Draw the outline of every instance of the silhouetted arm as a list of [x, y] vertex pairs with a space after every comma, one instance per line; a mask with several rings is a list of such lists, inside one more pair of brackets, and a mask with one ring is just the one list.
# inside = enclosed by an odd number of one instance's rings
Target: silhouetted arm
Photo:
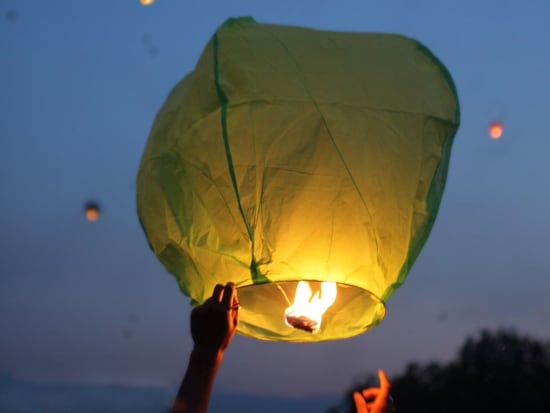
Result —
[[216, 374], [223, 359], [224, 352], [233, 338], [238, 322], [238, 303], [234, 284], [230, 283], [224, 286], [218, 284], [214, 289], [212, 296], [203, 304], [192, 310], [191, 317], [191, 331], [194, 343], [194, 347], [190, 357], [188, 367], [173, 405], [172, 413], [206, 413], [211, 392]]

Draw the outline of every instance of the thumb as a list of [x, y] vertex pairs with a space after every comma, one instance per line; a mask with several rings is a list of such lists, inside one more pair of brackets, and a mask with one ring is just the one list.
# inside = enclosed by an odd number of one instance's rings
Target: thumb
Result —
[[353, 392], [353, 397], [355, 404], [356, 409], [356, 413], [368, 413], [367, 405], [365, 400], [359, 392]]

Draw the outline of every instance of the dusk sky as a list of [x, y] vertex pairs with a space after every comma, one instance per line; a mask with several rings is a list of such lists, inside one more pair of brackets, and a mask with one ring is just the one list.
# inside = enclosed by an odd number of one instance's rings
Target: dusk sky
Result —
[[[374, 1], [366, 0], [194, 1], [160, 0], [145, 8], [136, 0], [113, 1], [53, 0], [0, 0], [0, 370], [25, 379], [176, 386], [182, 377], [192, 345], [189, 330], [190, 303], [151, 251], [136, 216], [135, 175], [154, 116], [173, 86], [191, 69], [216, 28], [228, 17], [252, 16], [259, 22], [344, 31], [399, 33], [420, 40], [447, 66], [458, 88], [462, 122], [455, 139], [445, 195], [432, 234], [403, 287], [387, 303], [387, 318], [372, 331], [352, 339], [318, 344], [291, 344], [264, 342], [237, 336], [228, 351], [216, 382], [216, 392], [285, 396], [341, 394], [356, 379], [383, 367], [390, 375], [399, 373], [408, 361], [450, 360], [466, 336], [485, 328], [512, 327], [541, 339], [549, 339], [550, 289], [550, 56], [550, 2], [543, 0], [517, 1]], [[93, 224], [85, 220], [82, 206], [90, 200], [102, 205], [101, 219]], [[489, 123], [501, 120], [505, 132], [499, 141], [488, 137]]]

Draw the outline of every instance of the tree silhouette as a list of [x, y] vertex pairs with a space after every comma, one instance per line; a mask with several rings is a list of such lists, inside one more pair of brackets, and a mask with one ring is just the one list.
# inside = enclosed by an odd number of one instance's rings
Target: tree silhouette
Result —
[[[409, 364], [401, 375], [391, 378], [392, 386], [391, 392], [398, 413], [484, 413], [488, 412], [503, 413], [546, 413], [550, 412], [550, 344], [517, 334], [514, 330], [499, 330], [493, 333], [483, 329], [477, 337], [469, 337], [460, 349], [456, 359], [446, 364], [430, 363], [423, 365], [416, 363]], [[377, 380], [371, 375], [365, 381], [355, 384], [346, 394], [345, 401], [340, 405], [330, 409], [329, 413], [355, 412], [351, 396], [352, 392], [367, 387], [378, 386]]]

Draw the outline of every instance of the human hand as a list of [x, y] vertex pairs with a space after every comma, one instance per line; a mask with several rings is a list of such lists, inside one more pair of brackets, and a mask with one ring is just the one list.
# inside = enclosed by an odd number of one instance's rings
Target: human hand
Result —
[[371, 388], [365, 389], [361, 392], [354, 392], [353, 396], [356, 408], [356, 413], [384, 413], [388, 412], [388, 403], [390, 384], [383, 370], [379, 370], [378, 373], [380, 385], [380, 388]]
[[233, 283], [229, 283], [224, 286], [217, 284], [214, 289], [212, 296], [203, 303], [192, 310], [191, 317], [191, 333], [196, 349], [200, 350], [216, 352], [225, 350], [230, 343], [235, 333], [238, 322], [238, 304], [235, 286]]

